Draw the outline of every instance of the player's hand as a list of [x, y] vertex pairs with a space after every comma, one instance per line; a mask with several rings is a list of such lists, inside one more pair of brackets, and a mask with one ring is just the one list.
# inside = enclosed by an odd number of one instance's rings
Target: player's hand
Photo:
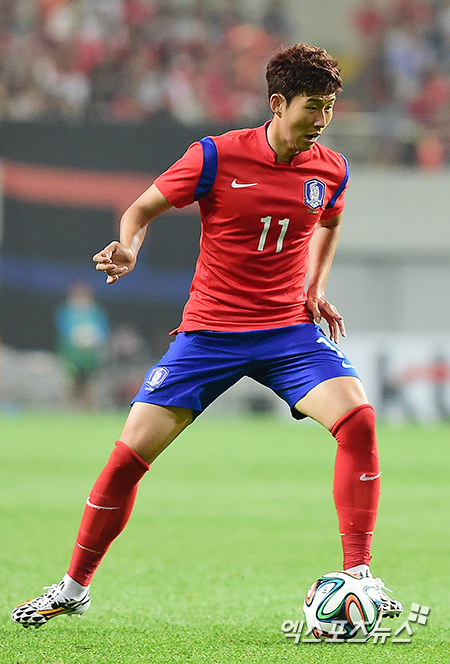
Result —
[[339, 313], [335, 306], [328, 302], [323, 296], [311, 293], [308, 292], [306, 306], [311, 315], [314, 322], [319, 326], [323, 318], [328, 323], [330, 339], [335, 343], [338, 343], [340, 334], [344, 337], [346, 336], [345, 326], [343, 317]]
[[106, 283], [109, 284], [115, 283], [118, 279], [133, 270], [136, 263], [136, 256], [130, 248], [121, 244], [120, 242], [114, 241], [98, 253], [93, 256], [93, 260], [96, 264], [97, 271], [105, 272], [107, 276]]

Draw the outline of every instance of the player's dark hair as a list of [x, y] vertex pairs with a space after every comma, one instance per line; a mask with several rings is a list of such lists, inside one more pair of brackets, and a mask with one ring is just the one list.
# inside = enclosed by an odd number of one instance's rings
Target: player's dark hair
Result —
[[325, 50], [318, 47], [302, 44], [297, 44], [289, 48], [282, 48], [272, 57], [267, 66], [266, 75], [269, 99], [275, 93], [283, 94], [288, 105], [296, 95], [301, 94], [308, 96], [316, 95], [327, 96], [340, 91], [342, 87], [342, 80], [337, 61], [332, 58]]

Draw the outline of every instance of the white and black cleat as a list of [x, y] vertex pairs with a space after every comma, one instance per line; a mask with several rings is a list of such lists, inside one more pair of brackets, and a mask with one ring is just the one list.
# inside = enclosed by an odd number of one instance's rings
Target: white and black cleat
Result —
[[33, 626], [37, 628], [45, 624], [51, 619], [60, 615], [76, 615], [81, 616], [87, 611], [90, 605], [90, 599], [89, 590], [87, 590], [85, 595], [79, 600], [65, 598], [62, 592], [63, 581], [59, 584], [55, 584], [49, 587], [44, 587], [45, 592], [40, 596], [26, 602], [20, 604], [13, 609], [11, 616], [12, 620], [26, 628]]

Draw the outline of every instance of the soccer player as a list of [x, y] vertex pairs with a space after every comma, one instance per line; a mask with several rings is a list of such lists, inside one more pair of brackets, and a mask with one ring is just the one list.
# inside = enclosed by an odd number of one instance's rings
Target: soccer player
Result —
[[[268, 93], [272, 119], [260, 127], [230, 132], [196, 142], [126, 210], [121, 220], [120, 237], [94, 256], [97, 270], [104, 273], [110, 285], [133, 270], [149, 222], [163, 211], [199, 201], [202, 225], [200, 252], [188, 300], [174, 341], [158, 364], [150, 369], [134, 401], [119, 441], [89, 494], [67, 575], [44, 594], [13, 609], [12, 619], [26, 626], [43, 624], [59, 614], [84, 614], [90, 604], [90, 582], [107, 549], [127, 524], [135, 500], [138, 484], [158, 455], [218, 396], [245, 375], [272, 389], [287, 402], [295, 419], [310, 417], [325, 426], [338, 441], [333, 491], [342, 540], [344, 570], [362, 576], [370, 576], [370, 550], [380, 491], [380, 473], [375, 430], [375, 415], [353, 365], [336, 346], [340, 334], [345, 335], [344, 321], [336, 308], [325, 299], [325, 287], [338, 240], [348, 175], [345, 157], [319, 144], [319, 137], [332, 119], [334, 102], [342, 84], [336, 61], [320, 48], [299, 44], [276, 52], [267, 67]], [[385, 616], [400, 614], [403, 605], [386, 595], [382, 579], [376, 579]], [[328, 325], [329, 339], [320, 328], [322, 319]]]

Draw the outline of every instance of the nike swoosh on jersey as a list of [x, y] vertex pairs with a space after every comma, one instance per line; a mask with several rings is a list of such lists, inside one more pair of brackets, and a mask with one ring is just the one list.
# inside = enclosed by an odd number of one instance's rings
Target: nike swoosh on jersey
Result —
[[236, 179], [234, 179], [231, 184], [232, 188], [242, 188], [255, 186], [259, 183], [237, 183]]

